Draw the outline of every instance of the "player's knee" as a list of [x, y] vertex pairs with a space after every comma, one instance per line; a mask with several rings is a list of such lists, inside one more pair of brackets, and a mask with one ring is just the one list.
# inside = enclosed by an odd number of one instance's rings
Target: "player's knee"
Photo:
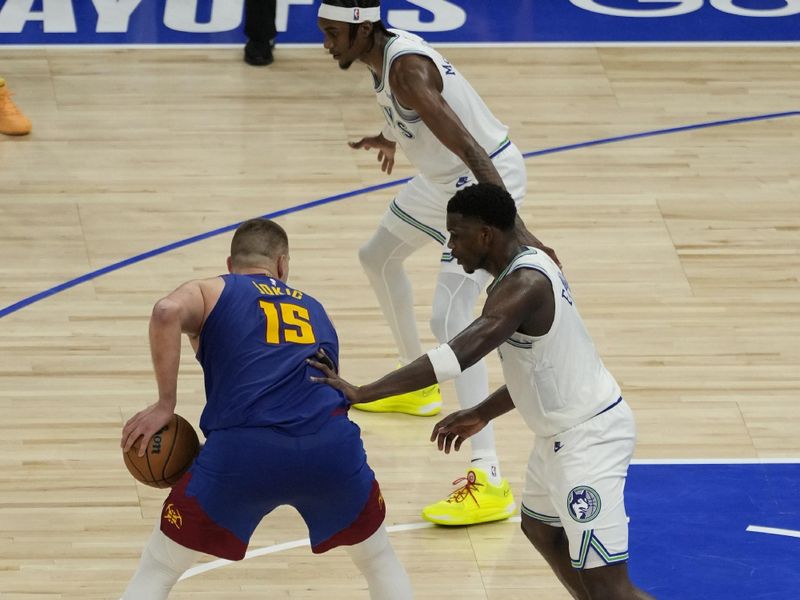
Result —
[[376, 254], [374, 250], [370, 248], [369, 244], [366, 244], [360, 248], [358, 252], [358, 257], [363, 269], [369, 273], [374, 273], [378, 272], [380, 268], [379, 261], [380, 257]]
[[159, 531], [155, 531], [149, 542], [145, 548], [144, 552], [152, 560], [166, 570], [180, 575], [193, 563], [197, 553], [175, 542]]
[[563, 533], [563, 529], [550, 526], [542, 523], [526, 515], [522, 515], [521, 522], [521, 529], [530, 542], [539, 550], [547, 549], [548, 550], [560, 544]]
[[434, 306], [429, 324], [432, 332], [436, 339], [441, 343], [446, 342], [454, 337], [466, 328], [471, 322], [470, 313], [454, 303], [446, 305]]
[[450, 339], [447, 336], [446, 315], [433, 313], [429, 323], [430, 329], [436, 339], [442, 344]]

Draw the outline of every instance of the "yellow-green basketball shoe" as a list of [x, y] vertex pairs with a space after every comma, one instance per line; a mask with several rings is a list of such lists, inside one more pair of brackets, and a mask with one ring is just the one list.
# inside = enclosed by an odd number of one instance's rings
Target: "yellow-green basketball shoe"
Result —
[[417, 416], [433, 416], [441, 412], [442, 402], [441, 394], [438, 384], [415, 391], [388, 397], [371, 402], [360, 404], [352, 404], [353, 408], [363, 411], [372, 412], [389, 412], [402, 413]]
[[512, 516], [517, 508], [508, 483], [506, 479], [502, 479], [500, 486], [489, 484], [488, 475], [483, 469], [473, 468], [468, 471], [467, 476], [454, 481], [453, 485], [464, 484], [451, 493], [449, 497], [441, 501], [425, 507], [422, 512], [422, 517], [426, 520], [440, 525], [455, 526], [469, 525], [506, 519]]

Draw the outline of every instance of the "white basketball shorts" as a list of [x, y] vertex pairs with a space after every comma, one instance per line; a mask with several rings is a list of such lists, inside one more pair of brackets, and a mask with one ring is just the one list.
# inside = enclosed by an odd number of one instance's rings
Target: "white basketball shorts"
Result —
[[557, 527], [563, 527], [568, 538], [572, 566], [577, 569], [591, 568], [628, 561], [628, 521], [624, 504], [624, 488], [628, 468], [635, 446], [635, 425], [632, 412], [626, 402], [620, 399], [617, 403], [585, 422], [554, 436], [537, 438], [529, 459], [522, 505], [523, 514], [544, 523]]
[[[400, 190], [382, 219], [381, 225], [394, 235], [415, 248], [421, 247], [432, 239], [445, 247], [442, 257], [443, 269], [464, 274], [461, 269], [446, 249], [448, 234], [446, 228], [446, 208], [449, 201], [456, 192], [464, 187], [477, 183], [473, 174], [466, 169], [460, 176], [446, 183], [437, 183], [431, 181], [421, 174], [414, 177]], [[492, 156], [492, 161], [497, 169], [507, 189], [514, 199], [518, 208], [522, 205], [527, 186], [527, 175], [524, 160], [520, 151], [512, 142], [506, 141]]]

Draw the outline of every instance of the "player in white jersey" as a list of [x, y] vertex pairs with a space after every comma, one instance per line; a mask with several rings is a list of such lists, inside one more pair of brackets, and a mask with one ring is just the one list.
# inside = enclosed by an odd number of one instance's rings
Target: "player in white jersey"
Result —
[[[651, 596], [635, 587], [628, 578], [628, 526], [624, 503], [624, 485], [635, 442], [635, 426], [631, 410], [620, 395], [620, 387], [604, 365], [578, 313], [568, 285], [560, 269], [544, 252], [521, 244], [514, 230], [516, 207], [508, 192], [491, 184], [478, 184], [457, 192], [447, 206], [448, 248], [468, 274], [482, 268], [495, 276], [480, 317], [452, 339], [406, 366], [368, 385], [356, 387], [340, 379], [333, 371], [314, 361], [327, 375], [319, 379], [343, 391], [352, 402], [365, 402], [455, 377], [497, 347], [500, 354], [506, 384], [478, 405], [449, 415], [434, 427], [431, 438], [445, 453], [460, 449], [463, 442], [486, 427], [491, 420], [517, 407], [536, 437], [528, 464], [522, 511], [522, 529], [575, 599], [653, 600]], [[480, 481], [468, 475], [466, 494], [480, 487]]]
[[[398, 143], [419, 172], [395, 197], [372, 238], [360, 250], [359, 257], [398, 346], [401, 366], [423, 354], [414, 313], [411, 285], [403, 267], [404, 259], [432, 240], [445, 245], [447, 238], [445, 220], [447, 202], [458, 189], [475, 182], [489, 182], [506, 188], [520, 204], [525, 194], [527, 178], [522, 154], [508, 138], [508, 128], [495, 117], [463, 76], [439, 53], [418, 36], [402, 31], [385, 29], [380, 20], [379, 0], [322, 0], [318, 21], [325, 47], [344, 70], [357, 60], [365, 64], [373, 75], [374, 90], [387, 123], [380, 134], [349, 143], [353, 149], [376, 149], [383, 172], [391, 173]], [[472, 470], [484, 486], [478, 497], [463, 494], [460, 487], [443, 501], [424, 507], [423, 518], [445, 525], [464, 525], [508, 518], [516, 508], [508, 483], [501, 475], [491, 426], [472, 438]], [[447, 341], [472, 321], [476, 300], [490, 278], [484, 271], [467, 274], [444, 251], [432, 305], [431, 328], [438, 341]], [[436, 415], [441, 409], [441, 397], [437, 384], [355, 408], [376, 412], [399, 412], [422, 416]], [[482, 360], [454, 381], [461, 408], [469, 408], [482, 400], [488, 392], [488, 374]], [[518, 220], [518, 234], [534, 246], [543, 247]]]

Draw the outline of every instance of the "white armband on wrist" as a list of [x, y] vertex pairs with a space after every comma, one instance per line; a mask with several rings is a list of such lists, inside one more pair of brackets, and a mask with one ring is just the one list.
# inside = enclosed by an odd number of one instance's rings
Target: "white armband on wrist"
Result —
[[445, 343], [427, 352], [427, 355], [434, 369], [438, 382], [442, 382], [456, 377], [461, 374], [462, 370], [461, 366], [457, 357], [449, 344]]
[[396, 138], [393, 130], [391, 126], [387, 123], [382, 130], [381, 135], [387, 140], [392, 142], [396, 142]]

